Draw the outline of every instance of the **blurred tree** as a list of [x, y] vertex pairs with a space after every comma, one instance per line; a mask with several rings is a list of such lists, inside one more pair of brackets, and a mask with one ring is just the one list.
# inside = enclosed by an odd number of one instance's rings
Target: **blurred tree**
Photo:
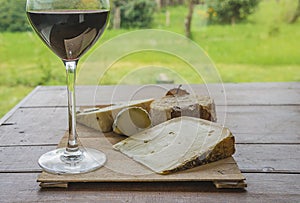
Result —
[[260, 0], [225, 0], [221, 1], [217, 0], [209, 0], [207, 1], [209, 18], [210, 23], [216, 22], [219, 23], [229, 23], [234, 24], [238, 21], [240, 21], [246, 19], [248, 15], [254, 12]]
[[0, 8], [0, 30], [1, 32], [6, 31], [14, 32], [21, 31], [25, 31], [30, 30], [30, 27], [28, 22], [26, 16], [25, 10], [26, 0], [13, 0], [15, 1], [9, 0], [0, 0], [1, 7]]
[[186, 0], [188, 9], [188, 13], [185, 19], [185, 33], [186, 37], [191, 38], [192, 38], [191, 27], [193, 14], [194, 12], [194, 6], [197, 4], [203, 4], [205, 3], [204, 0]]
[[188, 0], [188, 14], [185, 20], [185, 33], [186, 37], [191, 38], [191, 25], [192, 19], [194, 8], [194, 2], [195, 4], [194, 0]]
[[291, 19], [290, 19], [289, 23], [293, 23], [297, 21], [297, 20], [300, 15], [300, 0], [298, 0], [298, 5], [295, 13]]
[[145, 28], [150, 27], [151, 24], [153, 19], [153, 15], [156, 7], [156, 5], [155, 1], [151, 0], [114, 0], [112, 1], [113, 5], [114, 9], [113, 8], [112, 14], [113, 18], [111, 23], [112, 23], [114, 28], [118, 28], [119, 26], [114, 24], [120, 24], [120, 27], [125, 28]]

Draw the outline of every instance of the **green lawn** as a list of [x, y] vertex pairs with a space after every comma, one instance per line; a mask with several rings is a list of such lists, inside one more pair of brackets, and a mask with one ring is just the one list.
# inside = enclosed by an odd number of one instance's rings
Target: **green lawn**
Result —
[[[294, 24], [285, 23], [294, 9], [297, 1], [293, 0], [282, 1], [278, 4], [275, 0], [266, 0], [261, 2], [257, 11], [245, 22], [234, 25], [207, 25], [204, 18], [205, 14], [201, 5], [195, 8], [192, 31], [193, 40], [205, 50], [215, 64], [224, 82], [271, 82], [300, 81], [300, 19]], [[34, 33], [0, 33], [0, 118], [37, 85], [64, 85], [65, 79], [63, 64], [43, 45]], [[145, 67], [150, 65], [173, 67], [177, 70], [188, 65], [176, 58], [162, 54], [146, 52], [132, 54], [119, 60], [111, 69], [100, 83], [111, 84], [118, 83], [118, 79], [136, 67]], [[166, 26], [166, 10], [156, 13], [152, 27], [182, 34], [184, 33], [184, 18], [188, 9], [182, 6], [166, 9], [170, 14], [170, 24]], [[103, 38], [99, 41], [98, 45], [118, 35], [129, 32], [128, 30], [107, 30]], [[185, 73], [189, 82], [195, 81], [192, 74]], [[156, 82], [151, 79], [140, 82]], [[152, 60], [155, 55], [155, 64]], [[89, 56], [83, 57], [83, 61]]]

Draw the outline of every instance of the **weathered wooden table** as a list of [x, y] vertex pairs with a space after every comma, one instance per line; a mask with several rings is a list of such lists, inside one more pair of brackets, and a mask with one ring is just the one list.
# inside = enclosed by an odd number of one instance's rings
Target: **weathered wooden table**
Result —
[[[187, 182], [175, 183], [85, 183], [70, 184], [68, 189], [56, 188], [41, 189], [36, 181], [38, 175], [42, 172], [37, 163], [40, 155], [55, 148], [57, 144], [67, 129], [66, 91], [65, 87], [38, 87], [19, 104], [0, 120], [0, 202], [22, 202], [63, 201], [86, 202], [92, 201], [113, 202], [300, 202], [300, 83], [250, 83], [246, 84], [225, 84], [225, 91], [218, 85], [211, 85], [210, 92], [217, 105], [218, 121], [222, 123], [232, 131], [236, 138], [236, 146], [237, 150], [234, 157], [247, 180], [248, 187], [244, 190], [228, 189], [217, 189], [210, 183]], [[134, 86], [119, 86], [117, 92], [115, 87], [100, 87], [101, 96], [95, 99], [96, 103], [109, 103], [112, 97], [116, 100], [125, 100], [130, 97], [143, 98], [148, 94], [152, 97], [161, 97], [163, 88], [157, 88], [155, 92], [151, 90], [140, 91], [142, 87]], [[90, 87], [79, 87], [78, 105], [88, 105], [87, 97]], [[193, 85], [193, 89], [198, 93], [203, 93], [206, 87], [202, 85]], [[170, 85], [165, 88], [175, 87]]]

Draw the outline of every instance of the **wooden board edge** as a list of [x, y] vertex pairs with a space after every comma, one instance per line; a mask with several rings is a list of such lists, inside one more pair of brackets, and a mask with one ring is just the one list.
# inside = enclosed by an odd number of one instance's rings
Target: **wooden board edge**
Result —
[[68, 188], [69, 184], [70, 183], [62, 182], [40, 182], [39, 186], [42, 188]]
[[213, 181], [213, 183], [217, 189], [243, 189], [247, 187], [247, 185], [246, 180], [242, 180], [238, 181]]

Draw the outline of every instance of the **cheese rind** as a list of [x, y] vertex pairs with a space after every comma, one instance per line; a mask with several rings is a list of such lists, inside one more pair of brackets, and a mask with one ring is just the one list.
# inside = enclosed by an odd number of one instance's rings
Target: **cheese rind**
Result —
[[224, 139], [218, 144], [214, 146], [212, 150], [208, 151], [202, 155], [191, 158], [191, 160], [187, 161], [179, 166], [175, 168], [163, 171], [162, 174], [167, 174], [192, 168], [198, 166], [203, 165], [220, 160], [229, 157], [234, 154], [235, 150], [234, 144], [235, 142], [234, 136], [231, 136]]
[[150, 109], [150, 113], [153, 125], [156, 125], [176, 117], [185, 116], [200, 118], [211, 121], [215, 122], [216, 120], [215, 106], [214, 102], [211, 98], [206, 96], [192, 95], [186, 95], [178, 96], [168, 95], [151, 103]]
[[234, 138], [229, 130], [215, 123], [201, 119], [189, 117], [180, 117], [168, 121], [130, 137], [114, 145], [113, 148], [120, 151], [129, 157], [142, 164], [159, 174], [166, 174], [183, 170], [208, 163], [222, 159], [231, 156], [235, 151], [234, 142]]
[[77, 122], [86, 126], [102, 132], [108, 132], [112, 131], [113, 121], [114, 123], [115, 118], [120, 111], [129, 107], [140, 107], [148, 111], [150, 110], [150, 105], [153, 101], [153, 99], [147, 99], [145, 100], [136, 100], [128, 102], [121, 102], [118, 104], [113, 105], [103, 108], [96, 109], [85, 112], [84, 111], [77, 114]]

